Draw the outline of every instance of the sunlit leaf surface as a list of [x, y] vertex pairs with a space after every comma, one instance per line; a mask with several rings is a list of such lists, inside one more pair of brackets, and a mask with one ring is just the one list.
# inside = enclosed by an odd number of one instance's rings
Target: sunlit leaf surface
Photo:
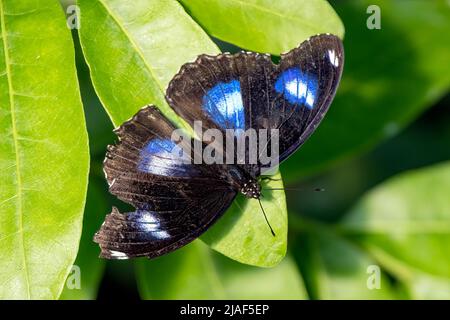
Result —
[[137, 271], [139, 290], [142, 298], [147, 299], [305, 299], [306, 295], [301, 278], [293, 260], [288, 255], [276, 268], [258, 268], [237, 263], [210, 250], [199, 241], [195, 242], [176, 252], [152, 261], [140, 260], [137, 265]]
[[275, 1], [269, 0], [211, 0], [207, 1], [197, 0], [179, 0], [196, 21], [210, 34], [217, 38], [254, 51], [271, 53], [276, 55], [292, 49], [311, 36], [322, 33], [333, 33], [343, 38], [344, 32], [344, 26], [336, 13], [326, 0], [279, 0]]
[[0, 299], [57, 299], [77, 254], [81, 231], [89, 165], [87, 136], [75, 69], [72, 39], [62, 11], [58, 2], [14, 0], [0, 0], [0, 7], [0, 230]]
[[[445, 163], [427, 168], [406, 173], [391, 179], [370, 192], [352, 209], [347, 217], [340, 226], [342, 232], [368, 249], [377, 259], [394, 273], [411, 291], [412, 298], [450, 298], [450, 262], [448, 258], [450, 254], [450, 199], [448, 195], [450, 188], [450, 163]], [[442, 284], [433, 290], [434, 285], [440, 282]]]

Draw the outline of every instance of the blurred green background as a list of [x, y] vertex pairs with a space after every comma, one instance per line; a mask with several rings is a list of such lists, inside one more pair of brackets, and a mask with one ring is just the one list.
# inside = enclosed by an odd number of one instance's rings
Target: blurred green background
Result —
[[[91, 170], [82, 241], [76, 264], [81, 266], [82, 274], [82, 290], [64, 290], [62, 298], [106, 299], [178, 298], [371, 299], [450, 298], [450, 161], [450, 96], [448, 90], [450, 83], [450, 8], [448, 2], [412, 0], [394, 1], [331, 1], [345, 28], [344, 44], [346, 55], [344, 75], [336, 98], [323, 123], [311, 139], [281, 167], [285, 183], [298, 191], [286, 191], [289, 219], [288, 257], [273, 270], [245, 266], [222, 256], [199, 242], [155, 261], [105, 261], [97, 259], [98, 248], [91, 238], [113, 205], [126, 210], [124, 204], [109, 195], [102, 171], [106, 145], [114, 142], [113, 127], [92, 86], [88, 68], [81, 52], [77, 32], [73, 32], [76, 51], [78, 73], [90, 140]], [[212, 37], [221, 50], [235, 52], [241, 48], [257, 50], [261, 45], [257, 42], [244, 46], [237, 36], [210, 25], [206, 19], [196, 16], [198, 1], [181, 1], [185, 9]], [[381, 30], [370, 30], [366, 27], [367, 7], [375, 3], [381, 8]], [[203, 14], [218, 15], [205, 5]], [[252, 21], [252, 10], [246, 9], [247, 20]], [[284, 25], [280, 32], [297, 32]], [[314, 188], [324, 188], [325, 192], [314, 192]], [[233, 20], [233, 16], [222, 14], [223, 18]]]

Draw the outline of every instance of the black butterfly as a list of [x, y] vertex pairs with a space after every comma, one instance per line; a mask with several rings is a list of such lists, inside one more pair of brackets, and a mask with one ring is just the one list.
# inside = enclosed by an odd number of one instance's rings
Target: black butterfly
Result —
[[[117, 145], [109, 146], [104, 165], [104, 169], [110, 192], [135, 207], [136, 211], [122, 214], [114, 207], [93, 239], [101, 246], [101, 257], [119, 259], [143, 256], [151, 258], [163, 255], [185, 245], [201, 235], [225, 212], [239, 192], [250, 198], [260, 199], [261, 163], [227, 164], [199, 164], [182, 162], [171, 153], [176, 146], [170, 137], [176, 128], [153, 106], [147, 106], [139, 111], [134, 117], [115, 130], [120, 141]], [[334, 96], [341, 76], [344, 56], [342, 42], [335, 36], [327, 34], [315, 36], [304, 42], [298, 47], [283, 55], [278, 65], [273, 64], [270, 55], [244, 52], [232, 55], [227, 53], [216, 56], [200, 55], [195, 62], [185, 64], [169, 84], [166, 94], [167, 103], [191, 125], [200, 120], [204, 128], [229, 129], [279, 129], [279, 162], [283, 161], [304, 143], [317, 127], [327, 111]]]

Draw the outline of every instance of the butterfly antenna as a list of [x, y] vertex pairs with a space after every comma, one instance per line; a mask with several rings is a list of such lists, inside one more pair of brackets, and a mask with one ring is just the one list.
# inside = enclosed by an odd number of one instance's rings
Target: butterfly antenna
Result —
[[[276, 190], [293, 191], [304, 191], [309, 189], [301, 188], [263, 188], [263, 190]], [[326, 190], [323, 188], [314, 188], [316, 189], [312, 189], [312, 191], [318, 192], [322, 192]]]
[[262, 205], [261, 201], [258, 197], [258, 201], [262, 211], [267, 224], [270, 229], [271, 232], [274, 237], [276, 236], [276, 235], [273, 230], [269, 222], [265, 212]]

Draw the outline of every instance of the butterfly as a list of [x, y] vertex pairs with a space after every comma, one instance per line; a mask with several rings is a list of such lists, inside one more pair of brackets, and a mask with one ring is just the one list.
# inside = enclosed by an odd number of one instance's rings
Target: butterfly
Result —
[[[239, 192], [249, 199], [261, 199], [262, 161], [245, 162], [251, 155], [249, 149], [244, 149], [244, 161], [239, 163], [220, 162], [207, 164], [192, 161], [198, 151], [185, 152], [183, 161], [172, 152], [179, 146], [172, 136], [177, 128], [153, 105], [145, 107], [115, 130], [119, 140], [118, 144], [109, 146], [104, 163], [104, 170], [110, 193], [133, 206], [137, 210], [123, 214], [114, 207], [93, 239], [101, 248], [101, 257], [112, 259], [124, 259], [144, 256], [154, 258], [178, 249], [197, 238], [216, 222], [229, 207]], [[223, 133], [229, 130], [240, 132], [247, 129], [264, 131], [276, 129], [279, 137], [277, 144], [277, 161], [282, 162], [303, 144], [315, 130], [327, 112], [336, 92], [342, 74], [344, 58], [343, 44], [339, 38], [330, 34], [320, 34], [305, 41], [296, 48], [282, 55], [278, 64], [274, 64], [268, 54], [242, 52], [234, 54], [224, 53], [216, 56], [200, 55], [195, 62], [185, 64], [169, 83], [166, 93], [166, 99], [171, 108], [191, 126], [200, 123], [203, 130], [213, 129]], [[257, 137], [258, 150], [274, 148], [269, 141], [262, 142], [262, 137]], [[194, 137], [184, 144], [191, 146], [198, 142]], [[204, 151], [209, 143], [200, 142], [200, 151]], [[230, 159], [237, 160], [235, 154]], [[229, 147], [224, 153], [231, 152]]]

